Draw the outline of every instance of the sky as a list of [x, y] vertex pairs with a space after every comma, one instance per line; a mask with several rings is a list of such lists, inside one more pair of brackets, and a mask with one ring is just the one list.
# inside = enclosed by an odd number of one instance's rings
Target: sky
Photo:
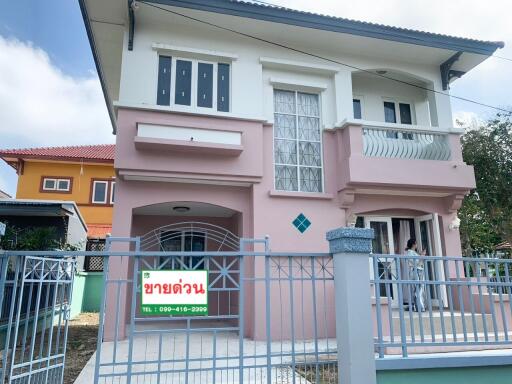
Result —
[[[16, 148], [46, 146], [115, 143], [111, 127], [79, 8], [78, 0], [16, 0], [3, 3], [0, 15], [0, 148]], [[508, 0], [390, 0], [386, 1], [372, 0], [347, 1], [343, 0], [265, 0], [272, 3], [292, 8], [348, 18], [483, 40], [499, 40], [505, 42], [505, 48], [497, 51], [497, 55], [512, 59], [512, 3]], [[512, 61], [490, 58], [451, 85], [451, 94], [502, 107], [512, 107]], [[454, 119], [461, 119], [468, 123], [492, 117], [494, 111], [457, 100], [452, 100]], [[1, 161], [0, 166], [0, 189], [14, 196], [17, 178], [13, 169]]]

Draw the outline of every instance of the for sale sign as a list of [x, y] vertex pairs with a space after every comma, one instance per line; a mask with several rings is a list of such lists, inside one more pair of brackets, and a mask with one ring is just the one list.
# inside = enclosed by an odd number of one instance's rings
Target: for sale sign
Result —
[[204, 316], [208, 314], [208, 272], [205, 270], [196, 270], [190, 271], [174, 270], [170, 271], [166, 270], [141, 271], [142, 292], [141, 313], [144, 315], [167, 315]]

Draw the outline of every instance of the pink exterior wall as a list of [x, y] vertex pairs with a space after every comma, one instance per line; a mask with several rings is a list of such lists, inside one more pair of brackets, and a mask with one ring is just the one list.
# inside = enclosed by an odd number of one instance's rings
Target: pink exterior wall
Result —
[[452, 190], [468, 190], [475, 187], [475, 183], [473, 167], [462, 162], [461, 148], [459, 140], [459, 134], [449, 134], [448, 139], [453, 157], [449, 161], [415, 160], [392, 158], [364, 157], [363, 152], [363, 135], [361, 126], [353, 125], [336, 132], [340, 154], [338, 159], [339, 173], [338, 172], [339, 189], [368, 186], [372, 188], [387, 187], [413, 188], [417, 190], [442, 190], [446, 192]]
[[[118, 174], [114, 212], [113, 236], [128, 236], [139, 235], [173, 221], [164, 214], [159, 217], [138, 217], [133, 215], [133, 208], [168, 202], [201, 202], [225, 207], [237, 212], [225, 225], [239, 236], [254, 238], [270, 237], [271, 251], [296, 252], [327, 252], [328, 246], [325, 235], [328, 230], [346, 225], [347, 215], [367, 213], [395, 215], [408, 211], [412, 216], [435, 212], [439, 214], [445, 255], [461, 255], [458, 231], [450, 231], [447, 226], [453, 219], [464, 193], [474, 185], [473, 170], [462, 163], [459, 154], [461, 149], [453, 148], [454, 157], [451, 162], [368, 158], [362, 156], [362, 134], [360, 126], [349, 126], [339, 130], [323, 133], [324, 192], [315, 194], [276, 192], [273, 187], [273, 127], [258, 122], [170, 113], [119, 109], [118, 113], [118, 129], [115, 166]], [[137, 149], [134, 143], [137, 122], [211, 129], [242, 131], [243, 150], [240, 156], [202, 155], [180, 151], [158, 151], [147, 149]], [[265, 337], [265, 320], [264, 301], [254, 299], [265, 290], [253, 285], [246, 288], [246, 335], [260, 339]], [[328, 312], [330, 318], [323, 326], [326, 335], [332, 336], [334, 328], [333, 288], [328, 286], [321, 296], [317, 293], [317, 316]], [[315, 313], [305, 307], [295, 306], [294, 315], [303, 322], [302, 337], [312, 337]], [[285, 301], [273, 292], [271, 299], [271, 318], [278, 324], [279, 310], [289, 311], [290, 300]], [[261, 276], [265, 273], [264, 259], [257, 257], [246, 261], [246, 275]], [[291, 223], [302, 212], [313, 224], [303, 235]], [[127, 276], [131, 270], [117, 258], [111, 261], [111, 270], [120, 276]], [[112, 335], [114, 316], [107, 316], [106, 334]], [[247, 186], [197, 184], [206, 181], [210, 183], [247, 183]], [[279, 337], [283, 332], [278, 325], [272, 327], [272, 337]], [[299, 302], [299, 287], [294, 287], [294, 302]], [[311, 290], [307, 291], [304, 303], [312, 303]], [[129, 178], [140, 178], [154, 181], [134, 181]], [[289, 289], [281, 292], [291, 298]], [[456, 147], [456, 139], [451, 137], [450, 142]], [[434, 192], [437, 197], [426, 197]], [[382, 192], [384, 188], [394, 193]]]
[[[118, 114], [118, 129], [116, 143], [115, 166], [117, 170], [129, 171], [134, 173], [139, 172], [149, 175], [190, 177], [199, 178], [218, 179], [234, 181], [258, 181], [262, 176], [262, 153], [260, 149], [262, 145], [262, 124], [259, 122], [208, 117], [183, 114], [119, 109]], [[200, 155], [195, 151], [189, 152], [182, 150], [175, 151], [171, 145], [168, 150], [137, 149], [134, 140], [137, 135], [137, 123], [154, 124], [170, 126], [227, 131], [242, 132], [242, 142], [243, 150], [240, 156], [224, 156], [213, 153], [207, 154], [205, 150]]]

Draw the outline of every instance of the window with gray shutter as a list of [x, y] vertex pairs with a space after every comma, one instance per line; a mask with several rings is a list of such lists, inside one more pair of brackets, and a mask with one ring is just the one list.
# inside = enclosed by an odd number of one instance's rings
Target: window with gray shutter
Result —
[[166, 106], [170, 105], [170, 98], [171, 76], [171, 63], [172, 59], [168, 56], [159, 56], [158, 86], [157, 97], [157, 104]]
[[212, 108], [213, 84], [213, 64], [202, 63], [198, 63], [198, 69], [197, 92], [197, 106], [202, 107]]
[[176, 63], [176, 77], [175, 100], [175, 104], [184, 105], [191, 105], [191, 81], [192, 63], [191, 61], [177, 60]]
[[218, 111], [229, 112], [229, 99], [230, 77], [230, 65], [228, 64], [218, 63], [217, 88], [217, 107]]

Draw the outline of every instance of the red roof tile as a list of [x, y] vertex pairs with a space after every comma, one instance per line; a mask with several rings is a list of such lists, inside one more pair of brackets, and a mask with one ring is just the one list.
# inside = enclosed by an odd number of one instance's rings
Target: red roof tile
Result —
[[111, 234], [112, 232], [112, 226], [110, 225], [93, 224], [89, 224], [87, 225], [88, 229], [88, 233], [87, 234], [88, 238], [99, 238], [103, 239], [105, 238], [107, 234]]
[[0, 150], [0, 157], [39, 158], [64, 159], [85, 159], [89, 160], [114, 161], [115, 144], [102, 144], [100, 145], [71, 146], [61, 147], [46, 147], [36, 148], [14, 149], [8, 149]]

